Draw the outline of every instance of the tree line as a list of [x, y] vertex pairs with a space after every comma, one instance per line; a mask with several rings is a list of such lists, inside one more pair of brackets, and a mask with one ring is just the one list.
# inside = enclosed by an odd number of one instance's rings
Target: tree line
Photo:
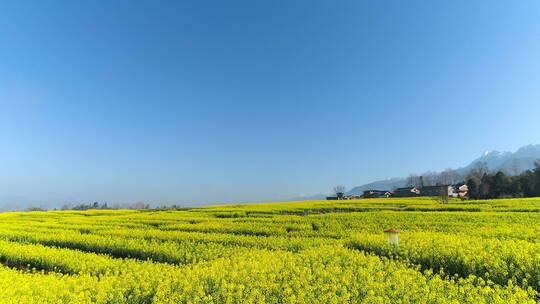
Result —
[[109, 205], [106, 203], [93, 202], [95, 203], [81, 204], [67, 204], [62, 206], [60, 210], [107, 210], [130, 209], [149, 209], [150, 205], [146, 203], [142, 202], [131, 203], [117, 204]]
[[54, 208], [50, 209], [46, 207], [40, 206], [30, 206], [24, 209], [18, 207], [14, 207], [7, 210], [0, 210], [0, 212], [11, 211], [44, 211], [69, 210], [75, 210], [79, 211], [90, 210], [111, 210], [130, 209], [141, 210], [145, 209], [149, 209], [152, 207], [148, 204], [143, 202], [129, 203], [124, 203], [120, 204], [116, 203], [111, 205], [104, 203], [95, 202], [93, 203], [65, 204], [60, 209]]
[[468, 197], [472, 199], [516, 198], [523, 197], [540, 197], [540, 161], [535, 162], [535, 168], [516, 175], [509, 175], [502, 171], [491, 172], [484, 167], [480, 167], [471, 171], [467, 176], [465, 182], [469, 189]]
[[421, 175], [417, 175], [413, 174], [406, 179], [405, 186], [410, 187], [422, 188], [427, 186], [446, 185], [454, 185], [459, 183], [463, 181], [463, 177], [455, 170], [451, 169], [447, 169], [439, 173], [431, 172], [427, 172]]
[[442, 172], [438, 173], [429, 172], [421, 175], [410, 175], [407, 179], [405, 185], [411, 187], [422, 188], [426, 186], [445, 185], [452, 185], [459, 186], [465, 184], [469, 187], [468, 196], [471, 199], [519, 198], [522, 197], [540, 197], [540, 161], [536, 161], [534, 169], [520, 173], [517, 169], [512, 172], [499, 171], [490, 171], [486, 163], [482, 162], [477, 163], [474, 169], [464, 176], [451, 169], [447, 169]]

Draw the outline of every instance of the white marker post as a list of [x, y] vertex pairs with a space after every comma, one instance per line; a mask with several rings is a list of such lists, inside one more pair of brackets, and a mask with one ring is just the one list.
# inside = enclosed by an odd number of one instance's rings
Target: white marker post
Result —
[[401, 232], [398, 230], [394, 229], [391, 229], [384, 231], [387, 235], [388, 239], [388, 243], [390, 246], [394, 246], [396, 249], [399, 245], [399, 239], [398, 234]]

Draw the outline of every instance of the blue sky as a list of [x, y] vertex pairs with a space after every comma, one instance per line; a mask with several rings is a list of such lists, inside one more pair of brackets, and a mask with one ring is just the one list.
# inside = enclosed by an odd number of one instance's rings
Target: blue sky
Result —
[[486, 150], [514, 150], [529, 143], [540, 143], [540, 2], [534, 1], [307, 1], [13, 1], [0, 3], [0, 203], [60, 204], [70, 202], [105, 202], [200, 203], [269, 200], [329, 192], [335, 184], [345, 184], [348, 188], [378, 179], [466, 165]]

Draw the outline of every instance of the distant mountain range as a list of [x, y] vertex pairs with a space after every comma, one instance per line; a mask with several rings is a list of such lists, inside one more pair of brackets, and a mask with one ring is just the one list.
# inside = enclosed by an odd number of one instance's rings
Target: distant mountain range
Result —
[[[511, 175], [516, 175], [528, 170], [533, 169], [535, 161], [540, 160], [540, 145], [530, 145], [519, 148], [515, 153], [494, 151], [486, 152], [480, 157], [474, 160], [469, 165], [455, 170], [460, 174], [465, 175], [478, 166], [483, 162], [487, 168], [493, 171], [503, 171]], [[377, 181], [352, 188], [348, 193], [356, 195], [362, 194], [366, 190], [374, 189], [379, 190], [391, 190], [400, 187], [404, 187], [406, 182], [406, 177], [400, 177]]]

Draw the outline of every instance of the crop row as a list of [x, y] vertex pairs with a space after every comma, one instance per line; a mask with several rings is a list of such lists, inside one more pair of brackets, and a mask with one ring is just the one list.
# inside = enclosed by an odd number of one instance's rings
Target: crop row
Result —
[[257, 250], [194, 265], [167, 274], [163, 272], [156, 274], [143, 269], [128, 275], [104, 275], [99, 277], [87, 275], [68, 276], [59, 274], [27, 273], [0, 267], [0, 303], [136, 303], [140, 304], [149, 303], [161, 304], [172, 303], [340, 303], [431, 303], [447, 304], [470, 303], [521, 304], [534, 303], [534, 293], [512, 285], [503, 287], [487, 283], [478, 278], [460, 279], [443, 279], [439, 275], [421, 272], [402, 263], [372, 256], [338, 247], [323, 247], [316, 250], [309, 250], [299, 253]]
[[484, 303], [534, 303], [534, 292], [527, 292], [515, 286], [502, 287], [487, 283], [479, 278], [457, 279], [445, 279], [430, 273], [422, 273], [399, 262], [387, 260], [338, 247], [324, 247], [299, 253], [281, 252], [258, 252], [191, 266], [182, 279], [173, 279], [165, 284], [154, 299], [159, 303], [331, 303]]
[[64, 231], [60, 233], [52, 233], [34, 232], [2, 229], [0, 232], [0, 239], [24, 243], [33, 243], [80, 250], [84, 251], [110, 255], [119, 258], [133, 258], [143, 260], [176, 264], [185, 264], [208, 260], [240, 253], [249, 249], [236, 246], [225, 246], [214, 243], [207, 244], [185, 241], [174, 242], [133, 238], [125, 238], [108, 235], [83, 234], [72, 231]]
[[28, 271], [39, 270], [43, 270], [49, 272], [58, 272], [66, 274], [79, 274], [102, 275], [132, 273], [143, 271], [149, 271], [153, 273], [165, 271], [166, 272], [177, 271], [178, 267], [173, 265], [143, 261], [132, 259], [119, 259], [103, 254], [98, 254], [63, 248], [58, 248], [46, 246], [39, 244], [24, 244], [0, 240], [0, 263], [12, 267]]
[[523, 287], [530, 287], [540, 291], [540, 244], [519, 240], [505, 240], [489, 239], [460, 235], [438, 233], [416, 232], [414, 233], [403, 233], [400, 238], [399, 248], [389, 246], [384, 236], [379, 235], [360, 234], [347, 243], [348, 247], [384, 256], [403, 259], [422, 266], [425, 269], [431, 269], [465, 277], [475, 275], [499, 284], [508, 284], [512, 282]]

